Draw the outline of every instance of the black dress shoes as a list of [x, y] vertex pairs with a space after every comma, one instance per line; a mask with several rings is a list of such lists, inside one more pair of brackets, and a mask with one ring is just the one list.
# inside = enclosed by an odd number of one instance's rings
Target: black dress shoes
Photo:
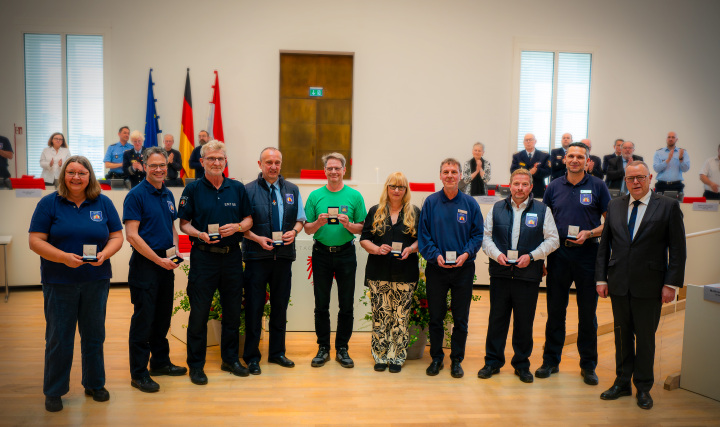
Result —
[[283, 367], [288, 368], [292, 368], [296, 365], [295, 364], [294, 362], [283, 355], [275, 357], [273, 357], [268, 359], [268, 362], [271, 363], [277, 364]]
[[478, 378], [484, 379], [488, 379], [492, 377], [492, 375], [497, 374], [500, 372], [500, 368], [495, 368], [491, 366], [486, 364], [483, 368], [478, 371]]
[[323, 367], [326, 362], [330, 360], [329, 351], [329, 347], [320, 346], [318, 350], [317, 355], [312, 359], [311, 364], [312, 367]]
[[530, 373], [529, 369], [525, 368], [526, 369], [515, 369], [514, 373], [519, 377], [522, 382], [527, 383], [533, 383], [534, 379], [533, 375]]
[[150, 393], [158, 392], [160, 388], [159, 384], [152, 380], [148, 374], [140, 378], [136, 379], [132, 379], [131, 386], [136, 388], [143, 392]]
[[440, 370], [444, 369], [444, 365], [442, 360], [433, 360], [429, 366], [426, 370], [426, 374], [429, 376], [434, 376], [438, 375]]
[[244, 367], [240, 362], [236, 361], [231, 364], [224, 362], [222, 362], [221, 366], [221, 370], [229, 372], [236, 376], [245, 377], [249, 376], [249, 372], [248, 368]]
[[187, 374], [187, 368], [174, 365], [174, 364], [170, 363], [170, 364], [161, 368], [155, 369], [150, 369], [149, 374], [152, 376], [181, 376]]
[[346, 348], [340, 348], [336, 350], [336, 361], [338, 361], [342, 367], [347, 368], [354, 368], [354, 362], [350, 357]]
[[189, 374], [191, 382], [197, 385], [205, 385], [208, 383], [208, 379], [202, 368], [195, 368], [197, 369], [190, 368], [190, 372]]
[[45, 403], [45, 405], [46, 411], [51, 412], [58, 412], [62, 410], [63, 408], [61, 397], [56, 397], [46, 396]]
[[548, 364], [543, 363], [540, 368], [537, 369], [535, 373], [535, 377], [540, 378], [548, 378], [551, 374], [559, 372], [559, 370], [558, 366], [552, 366]]
[[651, 409], [653, 406], [653, 400], [650, 395], [649, 392], [643, 391], [638, 391], [636, 396], [637, 398], [637, 404], [640, 408], [645, 409]]
[[104, 402], [109, 400], [110, 399], [110, 395], [108, 391], [108, 390], [103, 387], [102, 388], [94, 390], [90, 389], [85, 389], [85, 394], [88, 396], [92, 396], [94, 401], [100, 402]]
[[397, 373], [401, 372], [402, 366], [403, 365], [395, 364], [389, 364], [389, 372], [392, 373]]
[[464, 376], [464, 372], [461, 366], [461, 362], [459, 361], [452, 361], [451, 366], [451, 376], [454, 378], [461, 378]]
[[625, 387], [614, 385], [612, 387], [601, 394], [600, 397], [603, 400], [615, 400], [623, 396], [632, 396], [632, 391], [630, 386], [625, 386]]
[[374, 366], [374, 370], [378, 372], [382, 372], [386, 370], [388, 366], [386, 363], [376, 363]]
[[581, 369], [581, 375], [584, 379], [584, 382], [589, 385], [598, 385], [599, 381], [599, 380], [594, 370], [589, 370]]
[[258, 362], [256, 361], [251, 361], [253, 362], [249, 362], [247, 368], [250, 374], [255, 375], [260, 375], [262, 372]]

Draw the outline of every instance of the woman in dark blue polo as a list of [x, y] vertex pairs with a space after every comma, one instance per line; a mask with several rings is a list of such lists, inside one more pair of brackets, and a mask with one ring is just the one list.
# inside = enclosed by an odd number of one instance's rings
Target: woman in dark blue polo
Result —
[[407, 179], [401, 172], [394, 172], [387, 178], [379, 203], [368, 210], [359, 243], [369, 254], [366, 267], [365, 284], [370, 287], [373, 323], [373, 331], [371, 339], [371, 350], [375, 363], [374, 370], [383, 371], [389, 366], [390, 373], [399, 373], [406, 359], [409, 336], [408, 325], [409, 309], [419, 276], [417, 231], [420, 210], [410, 203], [410, 192]]
[[[61, 397], [69, 391], [69, 380], [73, 356], [75, 330], [77, 324], [81, 337], [82, 369], [82, 383], [87, 394], [97, 401], [107, 401], [110, 396], [106, 389], [103, 350], [106, 308], [110, 279], [112, 275], [109, 259], [121, 248], [123, 241], [122, 227], [118, 213], [110, 199], [103, 195], [88, 158], [73, 155], [64, 163], [60, 173], [58, 190], [42, 198], [38, 204], [32, 217], [29, 232], [29, 248], [41, 256], [41, 272], [46, 322], [46, 342], [43, 392], [46, 396], [45, 405], [47, 411], [55, 412], [63, 409]], [[87, 256], [93, 254], [89, 248], [96, 249], [95, 261], [89, 261]]]

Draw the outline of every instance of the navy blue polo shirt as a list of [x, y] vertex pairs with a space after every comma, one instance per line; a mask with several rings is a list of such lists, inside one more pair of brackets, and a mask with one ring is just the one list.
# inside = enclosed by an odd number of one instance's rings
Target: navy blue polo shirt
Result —
[[174, 246], [173, 241], [173, 221], [178, 218], [173, 194], [163, 184], [161, 190], [157, 189], [145, 179], [128, 193], [123, 203], [123, 223], [129, 220], [135, 220], [140, 221], [138, 234], [152, 250], [165, 250]]
[[[226, 224], [240, 222], [246, 217], [252, 215], [252, 207], [244, 185], [240, 182], [225, 178], [218, 189], [204, 177], [195, 181], [185, 187], [178, 206], [178, 217], [185, 220], [191, 221], [192, 226], [201, 232], [207, 232], [208, 224], [217, 224], [221, 227]], [[242, 241], [242, 232], [222, 238], [219, 243], [212, 245], [227, 246], [236, 246]], [[199, 239], [191, 237], [192, 243], [204, 243]]]
[[[118, 214], [111, 200], [102, 194], [94, 200], [85, 200], [78, 209], [76, 204], [60, 196], [55, 192], [42, 198], [36, 207], [30, 223], [29, 232], [37, 232], [47, 234], [49, 243], [56, 248], [65, 252], [82, 255], [83, 245], [96, 244], [98, 253], [103, 250], [109, 238], [110, 233], [122, 230], [122, 225]], [[86, 264], [73, 268], [41, 258], [41, 283], [46, 284], [50, 283], [61, 284], [77, 283], [112, 278], [112, 273], [110, 260], [106, 260], [101, 266], [97, 267]]]
[[594, 229], [601, 224], [601, 215], [606, 212], [610, 197], [606, 184], [600, 179], [586, 173], [582, 180], [576, 185], [571, 184], [567, 179], [567, 175], [554, 179], [547, 188], [544, 195], [543, 202], [550, 208], [557, 227], [560, 238], [566, 239], [569, 225], [578, 226], [581, 231]]

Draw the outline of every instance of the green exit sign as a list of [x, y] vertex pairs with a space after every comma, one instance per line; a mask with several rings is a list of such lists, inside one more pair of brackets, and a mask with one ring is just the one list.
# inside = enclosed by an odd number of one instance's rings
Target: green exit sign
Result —
[[310, 87], [309, 90], [309, 96], [314, 97], [322, 97], [323, 95], [323, 88], [321, 87]]

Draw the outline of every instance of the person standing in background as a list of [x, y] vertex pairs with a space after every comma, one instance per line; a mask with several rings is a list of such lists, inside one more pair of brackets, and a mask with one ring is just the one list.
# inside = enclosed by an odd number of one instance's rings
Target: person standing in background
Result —
[[483, 158], [484, 152], [484, 145], [480, 142], [473, 144], [473, 157], [464, 164], [463, 171], [462, 181], [460, 186], [465, 194], [473, 196], [487, 195], [487, 185], [491, 178], [491, 166], [489, 161]]
[[56, 132], [51, 135], [48, 141], [48, 146], [42, 152], [40, 158], [40, 165], [43, 171], [41, 176], [46, 184], [53, 185], [60, 175], [60, 172], [63, 164], [70, 156], [70, 152], [68, 148], [67, 143], [62, 133]]

